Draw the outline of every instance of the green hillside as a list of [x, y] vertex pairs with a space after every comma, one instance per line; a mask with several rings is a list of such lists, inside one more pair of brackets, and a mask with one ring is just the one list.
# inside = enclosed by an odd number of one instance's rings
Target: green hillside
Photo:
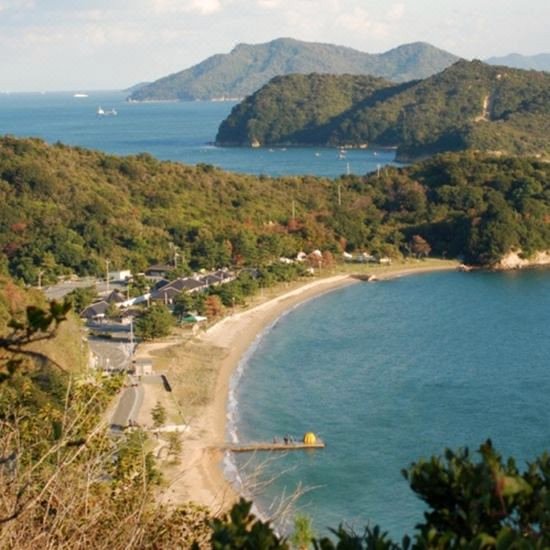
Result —
[[425, 43], [406, 44], [381, 54], [368, 54], [350, 48], [328, 44], [304, 42], [288, 38], [280, 38], [264, 44], [239, 44], [228, 54], [215, 55], [192, 67], [160, 79], [136, 90], [128, 98], [135, 101], [168, 100], [187, 100], [221, 98], [242, 98], [254, 92], [274, 77], [293, 73], [370, 74], [398, 82], [426, 77], [440, 71], [457, 60], [456, 56]]
[[385, 167], [379, 175], [345, 176], [335, 181], [307, 176], [275, 179], [227, 173], [208, 165], [191, 166], [159, 161], [146, 154], [130, 157], [117, 157], [58, 144], [48, 145], [39, 140], [0, 138], [0, 270], [34, 285], [41, 270], [44, 283], [64, 273], [103, 274], [107, 258], [112, 269], [129, 268], [138, 273], [151, 263], [173, 259], [174, 246], [178, 247], [181, 270], [229, 266], [259, 266], [269, 264], [282, 256], [293, 257], [299, 252], [320, 249], [338, 257], [344, 251], [361, 251], [398, 258], [414, 254], [415, 235], [427, 240], [434, 254], [449, 257], [462, 256], [470, 262], [492, 264], [512, 249], [522, 249], [526, 254], [550, 249], [550, 164], [533, 159], [501, 158], [472, 153], [443, 155], [403, 169]]
[[[444, 71], [425, 80], [397, 85], [377, 81], [378, 90], [355, 100], [349, 92], [351, 75], [328, 77], [307, 74], [296, 86], [296, 77], [290, 76], [275, 79], [236, 107], [220, 127], [216, 141], [223, 145], [247, 145], [257, 140], [262, 145], [284, 144], [289, 145], [309, 144], [338, 146], [366, 144], [398, 148], [398, 158], [410, 160], [439, 152], [472, 149], [510, 154], [535, 155], [546, 157], [550, 156], [550, 74], [490, 66], [479, 62], [459, 61]], [[333, 102], [333, 89], [340, 87], [346, 100], [340, 98], [329, 117], [327, 105]], [[311, 110], [313, 105], [316, 111], [309, 114], [303, 125], [301, 117], [291, 116], [304, 107]], [[346, 103], [354, 103], [346, 109]]]

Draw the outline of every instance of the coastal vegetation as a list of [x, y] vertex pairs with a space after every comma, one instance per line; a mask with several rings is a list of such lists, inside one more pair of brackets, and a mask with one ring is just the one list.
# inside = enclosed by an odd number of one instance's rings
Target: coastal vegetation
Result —
[[147, 84], [138, 86], [129, 96], [130, 101], [202, 100], [229, 98], [241, 98], [254, 92], [275, 76], [293, 73], [306, 74], [316, 72], [338, 74], [364, 74], [378, 76], [398, 82], [427, 77], [440, 71], [457, 60], [456, 56], [425, 43], [406, 44], [380, 54], [368, 54], [350, 48], [328, 44], [305, 42], [288, 38], [280, 38], [264, 44], [239, 44], [228, 54], [215, 55], [192, 67]]
[[220, 126], [216, 140], [221, 145], [272, 145], [365, 146], [396, 147], [399, 159], [417, 159], [445, 151], [476, 150], [506, 154], [550, 157], [550, 74], [487, 65], [479, 61], [468, 62], [461, 60], [438, 74], [419, 81], [396, 85], [386, 81], [348, 75], [292, 75], [276, 78], [238, 105]]
[[[536, 159], [491, 156], [472, 152], [445, 154], [405, 168], [386, 167], [378, 173], [330, 180], [310, 176], [271, 178], [226, 173], [209, 165], [188, 166], [156, 160], [145, 153], [132, 157], [118, 157], [59, 144], [49, 145], [37, 139], [0, 139], [0, 271], [31, 284], [52, 282], [65, 275], [104, 275], [108, 259], [110, 267], [141, 272], [152, 262], [169, 261], [177, 250], [179, 275], [197, 270], [233, 266], [238, 270], [262, 268], [261, 277], [279, 279], [279, 257], [295, 258], [298, 252], [324, 251], [324, 261], [342, 257], [342, 252], [360, 252], [395, 258], [430, 254], [450, 258], [461, 257], [468, 262], [490, 266], [514, 249], [527, 258], [539, 251], [550, 250], [549, 214], [549, 164]], [[90, 299], [80, 290], [78, 302]], [[252, 285], [262, 282], [254, 277], [245, 284]], [[220, 289], [220, 299], [227, 304], [227, 298]]]

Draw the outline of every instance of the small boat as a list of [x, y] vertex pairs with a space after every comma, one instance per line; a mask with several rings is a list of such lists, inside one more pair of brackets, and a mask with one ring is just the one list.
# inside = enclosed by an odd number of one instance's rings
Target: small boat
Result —
[[117, 116], [118, 113], [117, 112], [114, 108], [110, 110], [105, 110], [100, 106], [99, 106], [96, 112], [98, 116]]
[[74, 96], [72, 97], [77, 98], [85, 98], [89, 97], [88, 94], [84, 93], [76, 93], [72, 95]]

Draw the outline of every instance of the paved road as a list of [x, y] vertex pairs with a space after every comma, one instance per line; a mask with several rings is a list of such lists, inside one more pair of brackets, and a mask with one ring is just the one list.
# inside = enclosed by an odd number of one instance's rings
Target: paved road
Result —
[[97, 359], [96, 367], [104, 369], [124, 370], [129, 368], [131, 359], [132, 345], [126, 341], [117, 341], [90, 337], [88, 343], [91, 351]]
[[125, 283], [110, 282], [108, 286], [105, 281], [92, 278], [84, 278], [76, 281], [68, 281], [49, 286], [42, 289], [47, 298], [51, 300], [55, 299], [58, 300], [77, 288], [84, 288], [92, 286], [95, 286], [99, 295], [115, 289], [121, 290], [126, 288]]
[[123, 391], [116, 408], [111, 421], [111, 428], [117, 430], [123, 429], [129, 425], [130, 420], [135, 421], [141, 407], [143, 400], [143, 388], [141, 384], [132, 384]]

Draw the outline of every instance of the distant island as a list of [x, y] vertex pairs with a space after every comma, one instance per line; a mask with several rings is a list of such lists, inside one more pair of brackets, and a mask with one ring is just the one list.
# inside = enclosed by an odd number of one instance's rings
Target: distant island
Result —
[[499, 154], [530, 155], [546, 159], [550, 157], [550, 74], [488, 65], [479, 61], [460, 60], [442, 72], [420, 81], [398, 84], [379, 78], [350, 75], [293, 75], [278, 77], [236, 106], [219, 127], [216, 143], [223, 146], [304, 145], [350, 147], [396, 147], [398, 159], [407, 161], [423, 158], [440, 152], [472, 149]]
[[228, 54], [217, 54], [190, 68], [162, 78], [146, 85], [138, 85], [127, 98], [132, 101], [168, 101], [240, 99], [256, 91], [275, 76], [296, 73], [365, 74], [382, 77], [395, 82], [402, 82], [426, 77], [441, 71], [459, 59], [457, 56], [423, 42], [402, 45], [381, 54], [369, 54], [351, 48], [329, 44], [305, 42], [289, 38], [281, 38], [262, 44], [239, 44]]
[[513, 53], [508, 55], [499, 57], [492, 57], [485, 60], [486, 63], [494, 65], [502, 65], [514, 68], [524, 69], [527, 70], [550, 71], [550, 53], [542, 53], [529, 56]]

